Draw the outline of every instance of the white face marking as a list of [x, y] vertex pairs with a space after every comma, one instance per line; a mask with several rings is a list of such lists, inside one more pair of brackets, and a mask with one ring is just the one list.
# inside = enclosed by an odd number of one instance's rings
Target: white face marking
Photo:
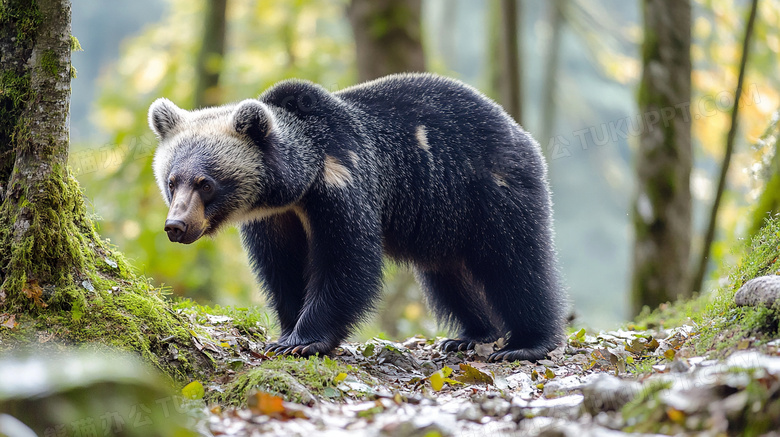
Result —
[[501, 175], [491, 171], [491, 175], [494, 181], [497, 186], [506, 187], [508, 188], [509, 186], [505, 178]]
[[335, 187], [344, 188], [351, 184], [353, 181], [353, 177], [349, 169], [345, 166], [337, 159], [326, 154], [324, 165], [324, 180], [327, 185]]
[[426, 151], [430, 151], [430, 146], [428, 142], [427, 132], [424, 125], [419, 125], [416, 129], [415, 135], [418, 142], [418, 146], [422, 149]]

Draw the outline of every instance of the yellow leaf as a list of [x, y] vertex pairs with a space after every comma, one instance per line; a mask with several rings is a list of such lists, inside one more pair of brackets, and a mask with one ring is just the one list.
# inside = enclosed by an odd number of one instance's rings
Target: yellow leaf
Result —
[[470, 365], [465, 363], [459, 363], [460, 370], [465, 374], [456, 378], [459, 381], [465, 383], [478, 383], [493, 384], [493, 378], [489, 375]]
[[554, 373], [551, 369], [547, 368], [546, 368], [545, 372], [545, 376], [548, 380], [553, 379], [554, 379], [556, 375]]
[[202, 399], [205, 394], [204, 386], [198, 381], [194, 381], [183, 387], [181, 391], [183, 396], [188, 399]]
[[432, 387], [434, 391], [440, 391], [443, 387], [444, 382], [445, 378], [443, 371], [444, 369], [438, 371], [433, 373], [429, 378]]
[[676, 423], [680, 424], [684, 424], [686, 418], [685, 413], [679, 410], [672, 408], [667, 409], [667, 414], [670, 420]]
[[676, 353], [674, 349], [669, 349], [664, 352], [665, 359], [666, 358], [669, 360], [673, 360], [675, 357]]
[[340, 373], [334, 377], [333, 382], [337, 384], [345, 380], [348, 375], [347, 374], [342, 372], [343, 373]]

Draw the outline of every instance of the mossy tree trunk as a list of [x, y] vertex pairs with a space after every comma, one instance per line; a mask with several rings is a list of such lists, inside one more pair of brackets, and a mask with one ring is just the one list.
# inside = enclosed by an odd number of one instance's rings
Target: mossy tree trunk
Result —
[[347, 8], [355, 39], [359, 81], [366, 81], [390, 74], [402, 72], [425, 72], [425, 59], [422, 45], [421, 18], [421, 0], [352, 0]]
[[2, 124], [3, 182], [2, 205], [0, 209], [0, 275], [2, 279], [0, 290], [0, 304], [31, 307], [35, 299], [30, 297], [42, 285], [60, 286], [75, 279], [70, 277], [86, 266], [81, 243], [93, 237], [91, 232], [84, 232], [87, 223], [79, 223], [74, 215], [79, 206], [80, 192], [72, 190], [66, 168], [69, 141], [68, 122], [71, 64], [70, 3], [59, 0], [41, 0], [37, 1], [5, 0], [2, 5], [0, 44], [3, 54], [0, 63], [2, 74]]
[[1, 0], [0, 7], [0, 350], [30, 344], [37, 349], [42, 338], [64, 343], [95, 342], [137, 352], [170, 375], [183, 378], [209, 365], [192, 343], [189, 324], [168, 309], [166, 303], [146, 279], [136, 276], [121, 255], [99, 238], [87, 214], [80, 187], [67, 168], [69, 140], [69, 104], [71, 69], [71, 49], [76, 43], [70, 32], [70, 0]]
[[686, 276], [689, 259], [691, 235], [691, 197], [689, 180], [692, 165], [690, 101], [691, 97], [691, 0], [644, 0], [644, 41], [642, 49], [642, 75], [639, 92], [639, 108], [645, 121], [636, 155], [637, 190], [633, 210], [635, 237], [633, 252], [632, 297], [632, 311], [637, 314], [645, 305], [653, 308], [664, 302], [691, 295]]

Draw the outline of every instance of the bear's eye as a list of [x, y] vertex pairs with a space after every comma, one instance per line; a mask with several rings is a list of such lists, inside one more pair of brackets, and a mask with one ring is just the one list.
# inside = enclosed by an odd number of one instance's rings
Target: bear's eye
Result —
[[174, 183], [171, 181], [169, 181], [168, 186], [169, 190], [172, 191], [173, 191], [174, 187]]
[[205, 183], [201, 186], [201, 190], [205, 192], [207, 192], [211, 191], [212, 187], [209, 183]]

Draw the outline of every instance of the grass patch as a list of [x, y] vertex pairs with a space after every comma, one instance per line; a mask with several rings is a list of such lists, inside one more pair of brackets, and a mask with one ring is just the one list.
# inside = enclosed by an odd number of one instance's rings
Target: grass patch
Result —
[[777, 263], [780, 256], [780, 217], [775, 217], [770, 219], [754, 238], [750, 246], [746, 248], [739, 265], [730, 272], [728, 285], [699, 296], [672, 304], [666, 304], [653, 311], [644, 311], [627, 328], [632, 329], [669, 328], [687, 324], [694, 325], [697, 333], [686, 342], [698, 355], [708, 355], [712, 357], [721, 357], [744, 345], [744, 340], [750, 338], [755, 346], [777, 337], [779, 315], [777, 309], [745, 307], [737, 307], [734, 302], [734, 295], [745, 282], [759, 276], [780, 274], [780, 267]]
[[320, 358], [312, 357], [305, 359], [286, 356], [265, 361], [257, 367], [237, 376], [235, 380], [228, 385], [223, 393], [219, 393], [215, 401], [223, 405], [240, 406], [246, 406], [247, 394], [254, 390], [259, 390], [283, 397], [286, 401], [307, 404], [314, 400], [314, 396], [322, 396], [326, 394], [326, 389], [335, 387], [334, 378], [341, 373], [355, 372], [352, 367], [327, 357]]

